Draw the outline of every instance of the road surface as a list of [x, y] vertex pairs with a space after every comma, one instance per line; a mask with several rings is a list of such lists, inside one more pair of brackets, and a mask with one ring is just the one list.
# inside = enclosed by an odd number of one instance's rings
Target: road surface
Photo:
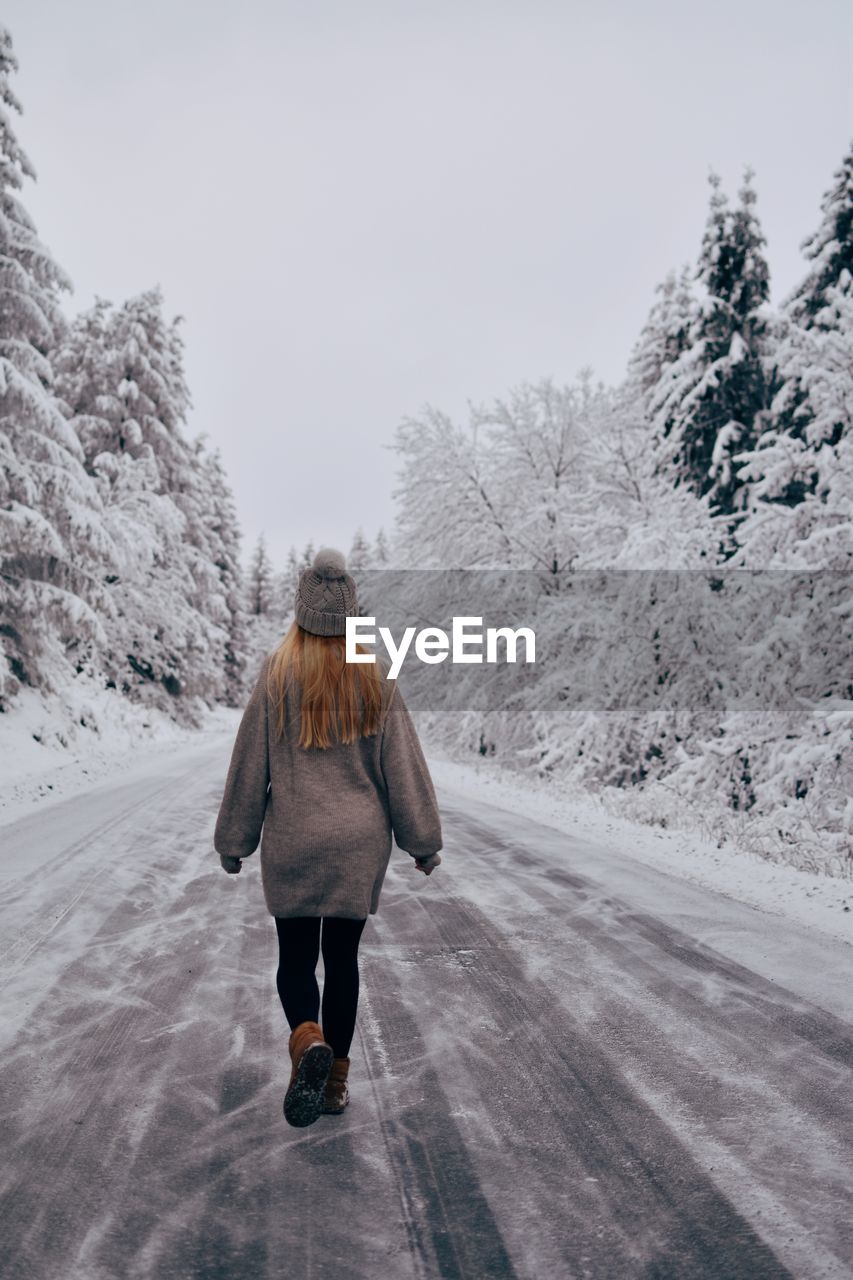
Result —
[[343, 1117], [323, 1117], [306, 1131], [287, 1128], [280, 1110], [288, 1073], [287, 1031], [274, 988], [275, 930], [263, 906], [256, 856], [236, 878], [221, 872], [210, 841], [232, 740], [164, 755], [161, 767], [61, 802], [0, 828], [2, 1194], [0, 1198], [0, 1276], [23, 1280], [265, 1280], [272, 1277], [400, 1280], [481, 1279], [850, 1277], [851, 1273], [851, 949], [634, 864], [619, 849], [603, 849], [442, 789], [445, 864], [427, 880], [396, 850], [380, 907], [363, 934], [360, 1022], [352, 1052], [352, 1103]]

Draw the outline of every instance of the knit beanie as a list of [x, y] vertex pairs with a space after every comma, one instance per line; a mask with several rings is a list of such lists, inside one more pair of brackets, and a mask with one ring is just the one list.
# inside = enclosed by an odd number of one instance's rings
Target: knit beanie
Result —
[[300, 627], [313, 634], [323, 636], [336, 636], [345, 634], [347, 617], [357, 615], [356, 587], [354, 580], [346, 571], [345, 558], [340, 552], [329, 548], [320, 548], [310, 568], [303, 570], [300, 576], [295, 601], [295, 620]]

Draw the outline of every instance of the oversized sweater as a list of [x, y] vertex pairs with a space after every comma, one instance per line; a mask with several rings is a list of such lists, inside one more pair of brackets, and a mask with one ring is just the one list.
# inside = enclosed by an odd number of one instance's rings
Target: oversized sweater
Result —
[[298, 689], [286, 689], [284, 737], [276, 741], [275, 708], [266, 688], [270, 655], [266, 657], [238, 728], [215, 829], [215, 851], [245, 859], [260, 845], [261, 873], [266, 906], [273, 916], [336, 916], [360, 919], [376, 912], [392, 848], [392, 834], [399, 848], [420, 859], [442, 848], [441, 823], [432, 782], [409, 711], [395, 682], [386, 680], [387, 701], [378, 733], [347, 743], [337, 743], [326, 749], [299, 747], [300, 713]]

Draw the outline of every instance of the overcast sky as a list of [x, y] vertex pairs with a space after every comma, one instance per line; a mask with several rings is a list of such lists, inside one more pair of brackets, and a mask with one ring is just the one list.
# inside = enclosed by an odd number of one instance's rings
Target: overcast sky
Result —
[[429, 402], [457, 416], [526, 378], [570, 379], [587, 363], [605, 380], [618, 380], [658, 282], [669, 268], [695, 259], [706, 217], [708, 167], [716, 167], [734, 198], [745, 163], [753, 164], [776, 301], [803, 272], [799, 243], [817, 224], [820, 203], [853, 133], [853, 9], [846, 0], [645, 0], [444, 2], [205, 0], [6, 0], [2, 19], [12, 32], [21, 68], [14, 85], [25, 111], [17, 130], [40, 176], [23, 196], [41, 234], [76, 285], [70, 309], [87, 307], [97, 294], [116, 300], [160, 283], [169, 315], [183, 314], [193, 412], [189, 428], [221, 447], [249, 544], [263, 528], [277, 557], [310, 539], [347, 548], [357, 524], [370, 536], [393, 520], [394, 456], [387, 448], [399, 420]]

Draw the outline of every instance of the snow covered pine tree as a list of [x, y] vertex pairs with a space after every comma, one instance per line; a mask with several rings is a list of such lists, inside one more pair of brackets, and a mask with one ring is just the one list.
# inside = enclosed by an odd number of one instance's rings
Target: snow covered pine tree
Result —
[[0, 96], [4, 121], [0, 134], [0, 472], [0, 643], [4, 660], [0, 665], [0, 710], [23, 684], [52, 688], [69, 660], [82, 667], [105, 638], [101, 620], [110, 612], [102, 581], [115, 564], [115, 549], [105, 524], [100, 498], [83, 465], [83, 451], [75, 433], [62, 414], [53, 393], [53, 368], [48, 354], [64, 324], [59, 308], [58, 291], [71, 285], [42, 243], [17, 193], [34, 171], [11, 126], [11, 112], [21, 110], [8, 80], [17, 65], [9, 32], [0, 26]]
[[742, 458], [741, 476], [748, 484], [748, 516], [739, 530], [740, 564], [757, 567], [820, 568], [849, 569], [853, 563], [853, 217], [853, 149], [851, 145], [822, 204], [822, 223], [803, 246], [811, 267], [788, 299], [777, 325], [777, 346], [773, 355], [774, 396], [765, 429], [754, 448]]
[[746, 171], [737, 210], [730, 210], [718, 176], [712, 173], [710, 211], [696, 275], [704, 289], [699, 308], [688, 335], [686, 347], [658, 386], [652, 406], [663, 468], [679, 483], [685, 484], [701, 495], [709, 494], [715, 509], [730, 513], [738, 507], [738, 480], [731, 455], [749, 446], [760, 427], [760, 416], [769, 403], [764, 363], [767, 322], [765, 307], [769, 293], [769, 272], [761, 250], [765, 242], [753, 209], [755, 201], [751, 170]]

